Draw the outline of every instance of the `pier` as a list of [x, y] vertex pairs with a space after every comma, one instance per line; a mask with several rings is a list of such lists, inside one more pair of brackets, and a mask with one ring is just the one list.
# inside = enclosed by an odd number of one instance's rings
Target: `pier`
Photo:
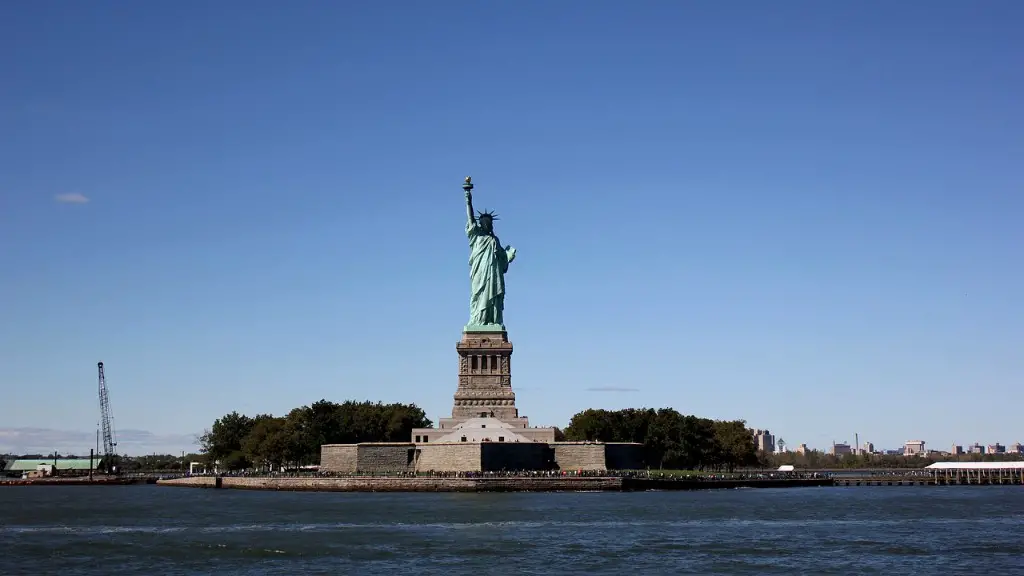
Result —
[[859, 475], [837, 475], [834, 479], [836, 486], [901, 486], [920, 485], [924, 486], [999, 485], [1024, 485], [1024, 462], [939, 462], [917, 470], [899, 470], [879, 472], [870, 472]]
[[916, 476], [886, 477], [869, 476], [867, 477], [852, 477], [836, 478], [832, 480], [834, 486], [962, 486], [973, 485], [977, 486], [1000, 485], [1024, 485], [1024, 481], [1019, 478], [991, 478], [985, 477], [968, 479], [966, 476], [960, 479], [941, 477], [937, 478]]

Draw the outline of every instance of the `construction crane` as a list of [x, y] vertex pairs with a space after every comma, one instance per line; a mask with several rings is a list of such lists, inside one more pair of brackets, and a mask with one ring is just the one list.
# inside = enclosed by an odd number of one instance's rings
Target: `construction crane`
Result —
[[107, 472], [112, 473], [116, 472], [116, 449], [117, 443], [114, 428], [112, 412], [110, 406], [108, 389], [105, 381], [104, 368], [103, 362], [98, 362], [98, 369], [99, 397], [100, 402], [103, 451], [103, 459]]

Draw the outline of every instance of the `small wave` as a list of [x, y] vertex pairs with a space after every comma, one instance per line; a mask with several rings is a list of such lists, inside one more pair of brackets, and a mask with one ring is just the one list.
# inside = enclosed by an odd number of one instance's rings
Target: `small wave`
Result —
[[77, 526], [55, 525], [45, 525], [43, 526], [8, 526], [0, 527], [0, 533], [28, 534], [37, 533], [52, 534], [56, 533], [63, 534], [77, 534], [88, 535], [134, 533], [145, 533], [162, 534], [188, 531], [187, 527], [134, 526]]
[[391, 522], [361, 523], [277, 523], [231, 524], [219, 526], [154, 526], [150, 525], [130, 526], [70, 526], [64, 525], [0, 526], [0, 533], [17, 534], [59, 534], [84, 536], [114, 534], [161, 534], [193, 532], [198, 533], [291, 532], [328, 532], [354, 530], [388, 530], [415, 531], [503, 529], [540, 529], [552, 527], [611, 529], [634, 527], [686, 528], [691, 527], [783, 527], [848, 526], [871, 527], [908, 525], [952, 525], [975, 524], [1018, 526], [1024, 518], [1024, 514], [1003, 517], [953, 518], [846, 519], [758, 519], [724, 518], [674, 520], [622, 521], [615, 520], [603, 521], [505, 521], [426, 523], [395, 523]]

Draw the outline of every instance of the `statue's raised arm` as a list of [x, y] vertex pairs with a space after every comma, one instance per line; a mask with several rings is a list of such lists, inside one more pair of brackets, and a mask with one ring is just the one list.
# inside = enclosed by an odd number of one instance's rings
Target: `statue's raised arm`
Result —
[[472, 193], [473, 185], [471, 181], [471, 177], [467, 176], [464, 181], [463, 188], [465, 192], [467, 211], [467, 228], [470, 228], [476, 224], [476, 220], [472, 202]]

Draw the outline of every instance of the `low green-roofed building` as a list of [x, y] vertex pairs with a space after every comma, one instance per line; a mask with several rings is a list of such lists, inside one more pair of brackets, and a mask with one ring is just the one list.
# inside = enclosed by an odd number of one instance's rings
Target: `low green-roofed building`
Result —
[[[53, 467], [58, 471], [67, 470], [73, 470], [90, 471], [90, 459], [58, 459], [55, 461], [52, 459], [40, 458], [42, 459], [19, 459], [8, 462], [5, 472], [24, 472], [35, 471], [39, 465], [52, 465], [57, 464]], [[97, 458], [92, 461], [92, 469], [96, 468], [101, 460]]]

